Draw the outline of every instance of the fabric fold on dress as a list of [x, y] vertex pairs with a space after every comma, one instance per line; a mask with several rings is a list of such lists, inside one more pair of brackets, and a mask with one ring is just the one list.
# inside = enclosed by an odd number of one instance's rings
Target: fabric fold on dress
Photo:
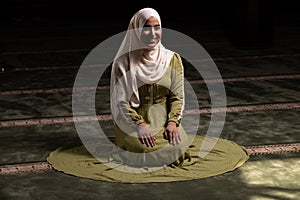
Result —
[[[95, 147], [101, 145], [101, 149], [106, 149], [102, 147], [107, 146], [107, 151], [103, 151], [96, 157], [89, 153], [83, 145], [65, 149], [61, 147], [52, 152], [46, 160], [54, 167], [52, 168], [70, 175], [102, 181], [126, 183], [143, 183], [164, 182], [185, 181], [199, 179], [219, 175], [230, 172], [242, 166], [249, 158], [245, 147], [238, 145], [230, 140], [214, 138], [206, 138], [201, 135], [194, 136], [194, 138], [189, 148], [189, 159], [185, 159], [183, 163], [179, 166], [174, 165], [158, 167], [139, 168], [130, 166], [112, 159], [111, 154], [112, 149], [110, 144], [99, 141], [95, 143]], [[213, 140], [217, 140], [216, 144], [210, 152], [203, 158], [198, 157], [201, 145], [205, 139]], [[106, 159], [106, 163], [98, 160], [105, 161]]]

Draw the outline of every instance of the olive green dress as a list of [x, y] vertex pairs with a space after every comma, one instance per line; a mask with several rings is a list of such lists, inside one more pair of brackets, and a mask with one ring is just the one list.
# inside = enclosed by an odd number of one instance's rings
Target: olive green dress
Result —
[[[66, 149], [61, 147], [50, 153], [47, 159], [52, 165], [54, 169], [61, 171], [65, 173], [87, 178], [106, 181], [139, 183], [144, 182], [164, 182], [197, 179], [217, 175], [231, 171], [243, 165], [250, 158], [244, 147], [226, 139], [214, 138], [208, 138], [201, 135], [189, 135], [184, 129], [181, 122], [183, 113], [184, 96], [183, 79], [184, 81], [182, 61], [179, 55], [175, 53], [165, 74], [159, 81], [153, 84], [145, 84], [138, 80], [140, 101], [140, 106], [134, 109], [129, 102], [121, 101], [119, 107], [123, 114], [117, 117], [114, 121], [114, 145], [106, 141], [95, 141], [90, 146], [94, 146], [92, 154], [83, 146], [78, 146]], [[155, 147], [149, 147], [141, 143], [138, 137], [136, 126], [142, 122], [146, 123], [156, 136]], [[168, 121], [172, 121], [176, 123], [178, 127], [181, 140], [178, 145], [172, 145], [162, 136]], [[214, 144], [212, 150], [208, 149], [204, 158], [199, 156], [201, 146], [204, 141], [208, 143]], [[201, 149], [202, 153], [206, 150]]]

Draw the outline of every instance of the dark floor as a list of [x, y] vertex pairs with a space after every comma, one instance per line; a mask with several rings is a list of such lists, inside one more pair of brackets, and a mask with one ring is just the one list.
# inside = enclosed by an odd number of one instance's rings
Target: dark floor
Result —
[[[33, 125], [8, 125], [13, 121], [31, 121], [37, 119], [64, 117], [72, 116], [72, 89], [78, 68], [90, 51], [105, 39], [124, 30], [118, 26], [99, 28], [99, 24], [70, 22], [43, 26], [25, 26], [7, 25], [7, 28], [1, 31], [1, 67], [5, 68], [0, 74], [0, 155], [0, 165], [45, 161], [48, 154], [56, 148], [67, 143], [79, 141], [74, 123], [60, 123]], [[74, 200], [115, 199], [187, 199], [274, 200], [300, 199], [300, 153], [287, 153], [285, 154], [252, 156], [248, 162], [236, 171], [205, 179], [167, 183], [131, 184], [122, 184], [90, 180], [63, 174], [54, 170], [50, 171], [1, 175], [0, 184], [0, 200], [70, 199]], [[188, 29], [183, 33], [193, 38], [203, 46], [215, 62], [224, 80], [228, 80], [225, 84], [228, 106], [253, 106], [295, 103], [299, 108], [300, 100], [299, 84], [300, 64], [300, 28], [296, 26], [274, 26], [273, 45], [263, 48], [240, 48], [232, 44], [226, 32], [220, 28], [192, 31]], [[279, 109], [254, 109], [227, 113], [224, 127], [221, 137], [230, 139], [244, 146], [295, 143], [300, 143], [300, 116], [299, 109], [286, 107]], [[195, 90], [201, 109], [210, 106], [210, 100], [203, 83], [194, 82], [192, 85]], [[96, 102], [97, 114], [110, 114], [108, 90], [103, 88], [97, 95], [101, 102]], [[202, 115], [199, 133], [205, 133], [211, 115]], [[108, 135], [112, 136], [110, 120], [100, 124]], [[188, 69], [186, 74], [195, 80], [198, 76]], [[104, 86], [108, 83], [108, 73], [102, 77]], [[262, 78], [258, 80], [247, 79], [247, 77]], [[230, 78], [241, 78], [231, 82]]]

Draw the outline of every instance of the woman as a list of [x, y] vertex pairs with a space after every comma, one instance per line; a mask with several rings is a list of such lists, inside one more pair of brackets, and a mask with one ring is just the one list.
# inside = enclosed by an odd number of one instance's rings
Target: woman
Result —
[[[162, 35], [162, 26], [159, 14], [153, 8], [143, 8], [132, 17], [124, 39], [112, 65], [110, 90], [111, 104], [111, 109], [114, 125], [114, 147], [101, 141], [94, 141], [88, 152], [84, 145], [71, 148], [59, 148], [51, 153], [47, 159], [52, 164], [53, 168], [68, 174], [99, 180], [136, 183], [149, 182], [165, 182], [203, 178], [220, 174], [234, 170], [244, 164], [249, 157], [244, 147], [225, 139], [205, 138], [201, 135], [191, 137], [184, 129], [182, 122], [185, 103], [184, 76], [184, 68], [179, 54], [165, 48], [161, 43]], [[215, 144], [212, 150], [203, 158], [199, 157], [200, 147], [204, 140]], [[94, 149], [92, 156], [90, 149]]]
[[[167, 49], [161, 44], [162, 32], [160, 17], [154, 9], [150, 8], [144, 8], [137, 12], [131, 19], [126, 36], [112, 65], [111, 82], [111, 109], [113, 114], [115, 127], [115, 144], [125, 150], [142, 154], [136, 159], [126, 159], [133, 165], [158, 165], [174, 163], [178, 164], [184, 160], [188, 146], [187, 136], [180, 123], [184, 106], [184, 96], [183, 67], [180, 55]], [[146, 154], [163, 148], [160, 153]]]

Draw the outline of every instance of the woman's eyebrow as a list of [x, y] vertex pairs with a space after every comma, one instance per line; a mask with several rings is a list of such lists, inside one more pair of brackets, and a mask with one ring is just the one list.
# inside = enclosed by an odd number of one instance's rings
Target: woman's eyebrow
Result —
[[[151, 25], [145, 24], [144, 27], [153, 27]], [[158, 24], [154, 25], [154, 27], [159, 27], [160, 25], [161, 24]]]

